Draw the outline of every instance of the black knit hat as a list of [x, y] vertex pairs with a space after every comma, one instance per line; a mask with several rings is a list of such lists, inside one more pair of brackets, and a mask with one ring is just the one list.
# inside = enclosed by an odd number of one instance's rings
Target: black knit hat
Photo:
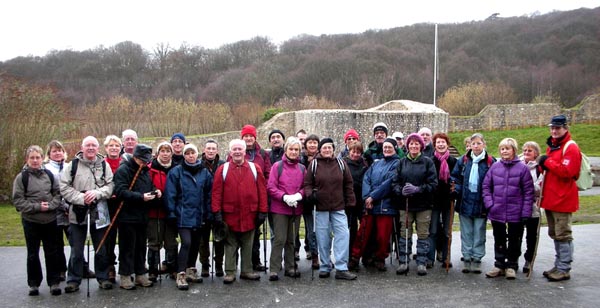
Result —
[[285, 136], [283, 132], [282, 131], [278, 129], [275, 129], [271, 131], [268, 136], [268, 141], [270, 141], [272, 135], [277, 133], [281, 135], [283, 140], [285, 140]]
[[395, 147], [393, 148], [397, 148], [398, 144], [397, 146], [397, 141], [393, 138], [387, 138], [384, 140], [384, 144], [386, 142], [390, 143]]
[[324, 138], [320, 140], [322, 141], [319, 142], [318, 149], [320, 151], [323, 145], [329, 143], [331, 143], [333, 147], [333, 150], [335, 150], [335, 146], [334, 142], [331, 138], [327, 137]]
[[143, 144], [137, 144], [134, 150], [133, 156], [141, 160], [145, 163], [149, 163], [152, 159], [152, 149], [150, 146]]

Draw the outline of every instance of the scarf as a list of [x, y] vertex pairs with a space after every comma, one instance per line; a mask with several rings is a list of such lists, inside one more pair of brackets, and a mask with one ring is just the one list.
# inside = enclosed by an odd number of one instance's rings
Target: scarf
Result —
[[469, 185], [468, 187], [471, 192], [476, 193], [478, 190], [479, 178], [478, 165], [481, 160], [485, 158], [486, 152], [484, 149], [480, 155], [475, 155], [471, 150], [472, 166], [470, 171], [469, 180]]
[[157, 157], [157, 160], [156, 160], [158, 164], [167, 170], [171, 167], [172, 163], [172, 160], [169, 160], [169, 162], [165, 164], [166, 163], [162, 163]]
[[447, 161], [449, 157], [449, 151], [444, 152], [444, 154], [440, 154], [437, 150], [434, 153], [435, 156], [440, 162], [439, 179], [444, 182], [447, 183], [450, 175], [449, 167]]
[[200, 160], [197, 160], [194, 164], [190, 164], [186, 161], [184, 159], [182, 166], [183, 169], [188, 171], [189, 172], [193, 175], [196, 175], [201, 169], [203, 167]]

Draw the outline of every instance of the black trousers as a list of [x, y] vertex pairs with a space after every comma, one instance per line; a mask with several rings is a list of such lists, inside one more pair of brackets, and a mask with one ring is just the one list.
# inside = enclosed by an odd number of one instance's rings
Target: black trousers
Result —
[[47, 282], [49, 286], [60, 283], [60, 266], [58, 250], [59, 246], [58, 238], [62, 236], [61, 230], [57, 226], [55, 221], [45, 224], [41, 224], [28, 221], [22, 219], [22, 223], [27, 247], [27, 275], [28, 285], [37, 287], [41, 284], [43, 277], [41, 265], [39, 257], [40, 244], [43, 243], [43, 247], [45, 259]]
[[518, 259], [521, 253], [521, 247], [524, 228], [523, 223], [519, 222], [511, 222], [505, 223], [492, 221], [493, 234], [494, 240], [495, 267], [502, 269], [511, 268], [517, 271], [518, 267]]
[[179, 228], [178, 230], [180, 237], [181, 245], [178, 256], [178, 272], [185, 272], [186, 269], [192, 267], [196, 267], [196, 261], [198, 257], [200, 244], [201, 240], [201, 235], [200, 228]]
[[527, 230], [526, 235], [526, 251], [524, 257], [526, 261], [532, 261], [538, 236], [537, 231], [538, 233], [538, 226], [540, 223], [540, 217], [532, 217], [527, 220], [525, 224], [525, 229]]
[[146, 223], [127, 223], [119, 222], [119, 274], [122, 275], [132, 275], [130, 274], [142, 275], [146, 273], [145, 263], [146, 259], [147, 225]]

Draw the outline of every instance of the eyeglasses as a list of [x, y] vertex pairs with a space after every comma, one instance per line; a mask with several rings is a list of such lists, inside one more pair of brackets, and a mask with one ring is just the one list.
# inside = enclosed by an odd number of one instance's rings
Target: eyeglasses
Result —
[[347, 137], [347, 140], [357, 140], [357, 138], [351, 137]]

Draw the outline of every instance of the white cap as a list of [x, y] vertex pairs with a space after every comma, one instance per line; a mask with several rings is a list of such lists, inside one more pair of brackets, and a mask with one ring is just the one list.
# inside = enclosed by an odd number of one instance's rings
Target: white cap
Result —
[[403, 139], [404, 137], [403, 133], [401, 132], [394, 132], [392, 136], [392, 138], [396, 139], [398, 138]]
[[197, 147], [194, 145], [190, 143], [184, 146], [183, 153], [185, 154], [187, 150], [191, 150], [190, 149], [194, 151], [195, 153], [199, 153]]

